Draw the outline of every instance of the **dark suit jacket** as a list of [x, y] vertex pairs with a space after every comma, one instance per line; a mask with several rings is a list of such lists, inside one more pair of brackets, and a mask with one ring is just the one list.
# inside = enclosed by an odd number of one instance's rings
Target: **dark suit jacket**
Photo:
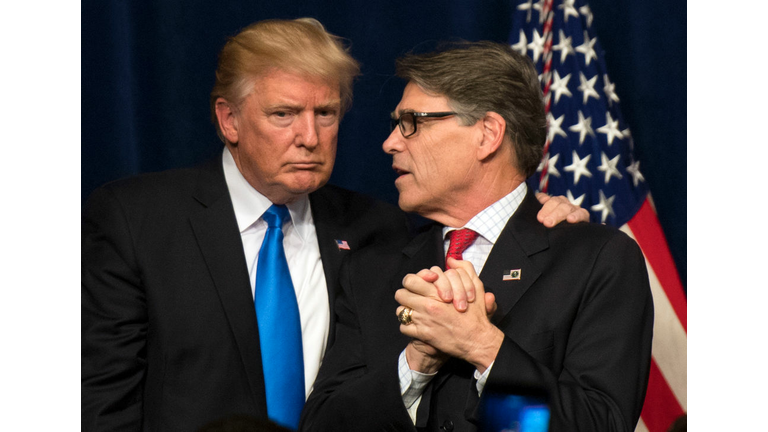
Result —
[[[597, 224], [561, 224], [549, 230], [535, 220], [540, 205], [530, 192], [502, 232], [480, 275], [486, 290], [495, 293], [499, 309], [492, 320], [506, 335], [486, 383], [486, 389], [496, 387], [520, 393], [543, 389], [549, 394], [551, 406], [551, 431], [633, 431], [644, 400], [650, 364], [653, 312], [652, 300], [644, 259], [636, 243], [618, 230]], [[436, 225], [402, 248], [391, 244], [371, 247], [351, 255], [342, 270], [342, 293], [337, 300], [337, 340], [325, 359], [302, 417], [302, 431], [347, 430], [362, 431], [415, 430], [401, 400], [396, 359], [409, 341], [399, 332], [394, 295], [404, 275], [445, 263], [440, 225]], [[453, 358], [446, 363], [424, 392], [417, 418], [418, 430], [475, 430], [478, 400], [472, 365]], [[519, 268], [521, 280], [502, 281], [502, 275]]]
[[[82, 235], [82, 430], [176, 430], [190, 432], [210, 421], [237, 413], [266, 418], [266, 407], [257, 324], [241, 239], [224, 177], [220, 157], [202, 167], [144, 175], [106, 185], [93, 193], [83, 212]], [[379, 238], [396, 240], [407, 235], [405, 215], [394, 207], [337, 187], [327, 186], [309, 195], [332, 306], [341, 261], [349, 251], [339, 249], [334, 240], [346, 240], [353, 251]]]

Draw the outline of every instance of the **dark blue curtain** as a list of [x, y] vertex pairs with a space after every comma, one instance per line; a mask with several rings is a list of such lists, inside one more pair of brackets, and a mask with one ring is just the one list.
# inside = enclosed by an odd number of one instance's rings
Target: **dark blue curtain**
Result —
[[[390, 159], [381, 150], [381, 143], [389, 133], [388, 114], [398, 102], [404, 84], [393, 78], [395, 58], [411, 49], [429, 46], [439, 40], [454, 39], [507, 41], [513, 5], [508, 1], [404, 1], [400, 0], [273, 2], [222, 0], [207, 2], [160, 0], [153, 2], [130, 2], [114, 0], [84, 0], [82, 4], [82, 200], [98, 185], [128, 175], [196, 164], [220, 152], [222, 146], [211, 123], [208, 103], [218, 52], [227, 38], [254, 21], [270, 18], [315, 17], [331, 32], [351, 41], [351, 54], [362, 63], [363, 77], [356, 83], [354, 105], [341, 124], [337, 162], [330, 182], [395, 203], [397, 195]], [[622, 102], [623, 115], [632, 129], [636, 154], [655, 201], [657, 211], [684, 285], [686, 281], [686, 3], [681, 0], [589, 0], [597, 34], [605, 51], [608, 69]]]

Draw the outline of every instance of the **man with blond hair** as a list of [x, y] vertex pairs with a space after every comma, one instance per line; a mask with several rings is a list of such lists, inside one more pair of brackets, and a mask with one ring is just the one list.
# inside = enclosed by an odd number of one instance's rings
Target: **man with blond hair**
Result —
[[[200, 167], [144, 175], [107, 184], [92, 194], [83, 212], [82, 243], [82, 430], [167, 430], [192, 431], [213, 420], [237, 414], [269, 419], [294, 429], [325, 352], [335, 336], [333, 304], [341, 262], [349, 252], [377, 242], [400, 241], [408, 235], [404, 214], [394, 207], [327, 184], [334, 164], [339, 122], [351, 103], [353, 81], [360, 68], [339, 40], [314, 19], [293, 20], [271, 20], [254, 23], [229, 40], [221, 51], [210, 102], [213, 121], [224, 146], [221, 156]], [[570, 209], [551, 200], [555, 218], [562, 220]]]

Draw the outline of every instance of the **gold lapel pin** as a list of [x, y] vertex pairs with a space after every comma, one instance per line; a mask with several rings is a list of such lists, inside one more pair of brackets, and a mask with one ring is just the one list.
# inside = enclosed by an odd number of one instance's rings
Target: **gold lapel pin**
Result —
[[505, 281], [520, 280], [521, 276], [521, 269], [515, 269], [511, 270], [506, 270], [504, 271], [502, 280]]

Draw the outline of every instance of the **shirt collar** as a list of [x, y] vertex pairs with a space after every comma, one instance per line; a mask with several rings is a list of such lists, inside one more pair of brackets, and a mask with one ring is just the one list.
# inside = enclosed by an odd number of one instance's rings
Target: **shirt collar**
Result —
[[[273, 203], [266, 197], [251, 186], [239, 170], [228, 148], [224, 147], [222, 160], [225, 179], [233, 205], [236, 218], [240, 232], [244, 232], [253, 226]], [[313, 223], [308, 196], [304, 195], [298, 199], [286, 205], [289, 211], [293, 225], [301, 238], [305, 241], [308, 234], [308, 225]]]
[[471, 218], [464, 227], [442, 227], [443, 239], [451, 231], [463, 228], [468, 228], [476, 232], [492, 244], [496, 242], [506, 224], [515, 212], [524, 198], [527, 192], [527, 185], [523, 181], [517, 188]]

